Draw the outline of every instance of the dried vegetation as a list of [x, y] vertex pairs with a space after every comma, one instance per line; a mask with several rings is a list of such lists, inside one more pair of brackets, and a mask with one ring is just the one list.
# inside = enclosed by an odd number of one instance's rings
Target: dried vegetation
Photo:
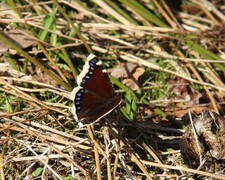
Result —
[[[218, 179], [225, 179], [224, 172], [210, 172], [188, 168], [183, 162], [180, 151], [179, 143], [184, 131], [183, 127], [191, 122], [187, 115], [190, 110], [200, 114], [204, 111], [213, 111], [223, 115], [225, 91], [224, 79], [225, 67], [225, 33], [224, 29], [225, 21], [225, 3], [221, 0], [187, 0], [181, 1], [159, 0], [142, 1], [127, 0], [111, 1], [107, 0], [79, 1], [72, 0], [48, 1], [4, 1], [0, 2], [0, 149], [0, 171], [1, 179], [127, 179], [171, 179], [203, 176]], [[117, 110], [93, 126], [79, 128], [71, 116], [70, 109], [72, 102], [69, 98], [69, 93], [75, 84], [75, 80], [82, 67], [82, 62], [89, 53], [93, 53], [102, 60], [107, 70], [115, 77], [111, 79], [117, 92], [121, 94], [125, 102]]]

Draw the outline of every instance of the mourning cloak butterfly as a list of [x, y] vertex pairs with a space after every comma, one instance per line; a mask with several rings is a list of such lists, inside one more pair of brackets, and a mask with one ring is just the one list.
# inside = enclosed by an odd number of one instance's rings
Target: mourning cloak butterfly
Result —
[[115, 109], [123, 100], [118, 96], [116, 96], [111, 82], [106, 72], [103, 68], [102, 62], [98, 58], [91, 53], [88, 57], [83, 69], [77, 78], [77, 87], [75, 87], [71, 93], [70, 98], [74, 101], [74, 105], [72, 107], [72, 112], [76, 121], [81, 124], [92, 124], [100, 119]]

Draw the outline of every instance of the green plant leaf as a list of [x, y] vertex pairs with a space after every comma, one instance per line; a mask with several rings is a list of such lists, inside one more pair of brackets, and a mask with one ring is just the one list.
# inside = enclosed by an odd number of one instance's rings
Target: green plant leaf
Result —
[[41, 175], [43, 171], [43, 168], [42, 167], [38, 167], [33, 173], [33, 177], [34, 175], [36, 177]]

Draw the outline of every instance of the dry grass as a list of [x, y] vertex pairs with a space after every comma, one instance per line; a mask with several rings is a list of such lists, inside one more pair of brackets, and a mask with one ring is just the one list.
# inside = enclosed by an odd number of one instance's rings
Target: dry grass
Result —
[[[179, 140], [182, 135], [184, 124], [181, 120], [190, 109], [199, 113], [205, 110], [212, 110], [218, 113], [223, 113], [225, 92], [224, 77], [225, 68], [224, 27], [225, 19], [223, 1], [199, 1], [195, 0], [185, 1], [177, 7], [171, 1], [110, 1], [95, 0], [85, 3], [78, 1], [53, 0], [44, 2], [28, 1], [2, 1], [0, 5], [0, 21], [1, 27], [0, 40], [0, 106], [1, 110], [0, 115], [0, 171], [1, 179], [120, 179], [150, 179], [191, 177], [196, 174], [221, 179], [225, 179], [223, 175], [195, 170], [186, 167], [182, 160], [179, 149]], [[82, 67], [81, 60], [85, 59], [89, 53], [93, 53], [100, 58], [108, 69], [122, 63], [133, 62], [145, 72], [139, 77], [136, 91], [129, 85], [121, 83], [124, 79], [111, 78], [118, 91], [124, 98], [124, 102], [117, 112], [111, 114], [93, 126], [79, 128], [71, 116], [70, 109], [72, 103], [68, 96], [74, 84], [74, 80]], [[134, 74], [132, 70], [128, 77], [129, 81]], [[131, 120], [121, 120], [125, 118]]]

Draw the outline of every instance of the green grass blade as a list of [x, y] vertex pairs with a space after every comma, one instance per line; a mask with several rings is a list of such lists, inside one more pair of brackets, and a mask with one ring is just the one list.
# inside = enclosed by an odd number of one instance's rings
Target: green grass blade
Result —
[[128, 12], [126, 12], [117, 5], [117, 4], [110, 0], [105, 0], [106, 2], [107, 3], [116, 11], [124, 17], [130, 22], [133, 24], [138, 25], [137, 21], [128, 14], [126, 13]]
[[124, 4], [124, 5], [129, 7], [137, 13], [147, 21], [156, 25], [160, 27], [168, 27], [166, 28], [170, 27], [162, 21], [156, 16], [153, 14], [147, 9], [139, 3], [137, 1], [133, 0], [120, 0], [120, 2]]
[[[210, 51], [206, 49], [200, 45], [192, 41], [185, 41], [185, 45], [186, 44], [193, 50], [197, 52], [206, 59], [212, 59], [217, 60], [222, 59], [219, 56]], [[225, 72], [225, 66], [223, 64], [219, 63], [214, 63], [214, 66], [220, 70], [221, 71]]]
[[[56, 7], [52, 12], [47, 15], [46, 16], [44, 19], [43, 24], [42, 26], [46, 29], [54, 30], [53, 29], [53, 25], [56, 24], [56, 14], [58, 9]], [[41, 41], [45, 41], [48, 36], [49, 32], [46, 30], [41, 30], [38, 35], [38, 37]]]

